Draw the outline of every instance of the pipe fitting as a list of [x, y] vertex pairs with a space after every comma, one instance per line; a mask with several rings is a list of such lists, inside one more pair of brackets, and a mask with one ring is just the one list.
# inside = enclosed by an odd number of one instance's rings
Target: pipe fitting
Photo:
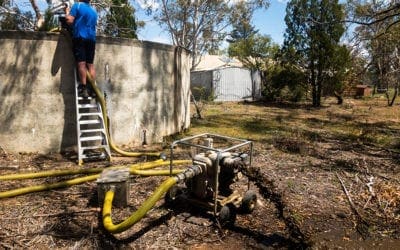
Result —
[[194, 177], [202, 173], [203, 171], [203, 167], [200, 165], [195, 165], [191, 166], [186, 170], [182, 173], [176, 175], [175, 177], [177, 180], [177, 182], [181, 182]]
[[167, 160], [167, 155], [163, 152], [161, 152], [159, 156], [159, 158], [163, 160], [163, 161]]

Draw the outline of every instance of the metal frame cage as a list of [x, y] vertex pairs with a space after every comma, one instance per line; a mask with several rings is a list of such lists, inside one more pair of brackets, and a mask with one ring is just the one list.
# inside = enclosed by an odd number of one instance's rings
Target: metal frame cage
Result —
[[[250, 168], [252, 163], [253, 147], [253, 142], [248, 140], [219, 135], [210, 133], [204, 133], [174, 141], [170, 147], [170, 172], [172, 176], [173, 167], [172, 163], [175, 157], [174, 150], [178, 145], [190, 147], [193, 151], [194, 148], [197, 151], [213, 151], [217, 153], [216, 166], [214, 175], [215, 177], [214, 184], [215, 182], [214, 190], [215, 190], [213, 199], [214, 205], [214, 215], [217, 215], [218, 209], [217, 211], [218, 204], [217, 200], [218, 196], [218, 192], [219, 184], [218, 180], [220, 171], [220, 166], [221, 154], [239, 149], [239, 148], [248, 147], [249, 157], [249, 166]], [[215, 143], [217, 144], [217, 147], [214, 147]]]

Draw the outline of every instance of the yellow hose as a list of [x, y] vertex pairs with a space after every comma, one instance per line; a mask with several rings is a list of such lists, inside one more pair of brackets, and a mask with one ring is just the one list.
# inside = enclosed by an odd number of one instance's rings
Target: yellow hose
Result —
[[48, 31], [51, 33], [60, 32], [60, 28], [58, 26], [57, 28], [53, 28], [50, 30]]
[[173, 177], [170, 177], [162, 183], [154, 192], [151, 197], [150, 197], [140, 206], [138, 210], [133, 213], [132, 215], [122, 222], [116, 225], [112, 223], [111, 213], [112, 203], [114, 196], [114, 191], [112, 190], [108, 191], [105, 196], [102, 215], [103, 217], [103, 224], [107, 231], [111, 233], [119, 233], [125, 231], [133, 225], [138, 221], [145, 216], [145, 215], [155, 204], [172, 186], [176, 184], [177, 179]]
[[[44, 191], [59, 188], [63, 188], [79, 184], [86, 182], [95, 180], [100, 177], [100, 174], [94, 174], [96, 175], [91, 175], [83, 177], [80, 177], [60, 182], [48, 184], [44, 184], [26, 187], [14, 189], [8, 191], [0, 192], [0, 199], [5, 198], [9, 198], [29, 193]], [[129, 171], [133, 174], [145, 176], [166, 175], [170, 174], [170, 170], [145, 170], [152, 168], [163, 165], [169, 164], [169, 162], [160, 162], [158, 159], [152, 166], [149, 164], [144, 164], [137, 166], [132, 166]], [[173, 164], [181, 164], [189, 162], [188, 160], [180, 160], [176, 161], [173, 161]], [[173, 175], [179, 173], [182, 171], [177, 169], [173, 171]]]
[[145, 215], [165, 193], [174, 185], [179, 181], [187, 180], [196, 176], [203, 173], [203, 168], [198, 165], [192, 165], [185, 170], [178, 173], [174, 176], [170, 177], [161, 184], [148, 199], [144, 201], [137, 211], [136, 211], [129, 217], [120, 223], [115, 225], [112, 221], [112, 204], [114, 196], [115, 188], [114, 186], [110, 186], [108, 191], [106, 192], [103, 205], [103, 210], [102, 214], [103, 218], [103, 224], [106, 230], [112, 233], [118, 233], [122, 232], [126, 230], [137, 222], [145, 216]]
[[91, 85], [96, 94], [97, 98], [97, 99], [100, 103], [101, 104], [103, 117], [105, 118], [104, 121], [107, 132], [109, 144], [111, 149], [120, 154], [125, 156], [136, 157], [145, 155], [149, 156], [153, 156], [160, 157], [161, 153], [162, 152], [128, 152], [121, 149], [116, 146], [113, 141], [109, 132], [108, 116], [107, 115], [106, 106], [103, 96], [102, 98], [102, 94], [98, 88], [96, 83], [88, 72], [87, 73], [87, 79], [88, 81]]
[[[26, 187], [16, 189], [2, 192], [0, 192], [0, 199], [13, 197], [29, 193], [44, 191], [59, 188], [63, 188], [71, 186], [98, 179], [100, 176], [100, 174], [93, 175], [82, 177], [60, 182], [48, 184], [44, 184]], [[131, 170], [130, 173], [143, 176], [169, 175], [171, 171], [167, 170]], [[182, 170], [174, 170], [173, 173], [176, 174], [182, 172]]]
[[[70, 175], [83, 174], [100, 173], [105, 169], [99, 168], [91, 168], [89, 169], [76, 169], [54, 170], [46, 171], [31, 173], [26, 173], [12, 174], [0, 176], [0, 180], [13, 180], [30, 179], [48, 177], [52, 177]], [[144, 170], [166, 165], [170, 164], [170, 162], [160, 159], [155, 161], [142, 163], [133, 164], [128, 167], [131, 169]], [[192, 160], [176, 160], [172, 163], [178, 165], [186, 164], [190, 164]], [[108, 167], [113, 169], [116, 168], [122, 168], [126, 166], [114, 166], [112, 167]]]
[[63, 176], [67, 175], [84, 174], [98, 173], [102, 171], [103, 169], [96, 168], [92, 168], [90, 169], [83, 169], [63, 170], [54, 170], [46, 171], [31, 173], [24, 173], [12, 174], [0, 176], [0, 180], [13, 180], [30, 179], [48, 177], [53, 176]]
[[[170, 170], [140, 170], [134, 169], [129, 171], [131, 175], [149, 176], [166, 176], [170, 174], [171, 173]], [[185, 170], [177, 169], [173, 169], [172, 172], [173, 175], [179, 174], [180, 173], [184, 171]]]
[[[130, 169], [135, 168], [133, 169], [141, 170], [145, 170], [150, 169], [161, 166], [169, 165], [170, 163], [170, 161], [165, 161], [161, 159], [152, 162], [144, 163], [131, 166]], [[173, 160], [172, 163], [172, 165], [178, 165], [191, 164], [192, 162], [192, 160]]]
[[63, 188], [79, 184], [97, 179], [100, 175], [101, 174], [95, 174], [97, 175], [92, 175], [84, 177], [81, 177], [69, 180], [56, 183], [38, 185], [21, 188], [16, 189], [2, 192], [0, 192], [0, 199], [4, 198], [8, 198], [29, 193], [42, 191], [49, 190], [57, 188]]

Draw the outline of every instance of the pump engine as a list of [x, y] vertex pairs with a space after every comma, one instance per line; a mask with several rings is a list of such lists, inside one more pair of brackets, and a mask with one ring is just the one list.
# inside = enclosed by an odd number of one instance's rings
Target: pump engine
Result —
[[244, 154], [240, 155], [236, 153], [231, 153], [227, 152], [223, 153], [218, 156], [219, 153], [207, 151], [209, 152], [197, 154], [193, 160], [193, 165], [200, 165], [204, 169], [202, 173], [187, 181], [186, 180], [186, 185], [194, 197], [201, 199], [212, 199], [215, 192], [215, 187], [217, 187], [220, 194], [224, 196], [230, 196], [233, 192], [229, 186], [240, 178], [240, 170], [247, 165], [245, 161], [248, 155]]
[[[224, 224], [231, 223], [235, 221], [237, 210], [246, 213], [251, 213], [255, 208], [257, 197], [254, 191], [249, 190], [249, 185], [247, 185], [247, 191], [241, 192], [232, 187], [234, 183], [238, 182], [242, 176], [241, 171], [251, 165], [251, 142], [247, 141], [241, 142], [238, 146], [228, 147], [228, 150], [214, 148], [209, 142], [211, 137], [219, 137], [216, 135], [207, 135], [208, 146], [187, 143], [186, 139], [177, 142], [177, 144], [181, 143], [195, 147], [199, 147], [202, 151], [193, 156], [193, 169], [196, 169], [195, 174], [188, 175], [181, 178], [185, 185], [180, 187], [176, 186], [168, 191], [165, 201], [170, 202], [182, 199], [201, 207], [214, 211], [214, 215], [218, 217], [220, 222]], [[245, 153], [238, 153], [237, 150], [232, 150], [246, 145], [250, 145], [250, 149]]]

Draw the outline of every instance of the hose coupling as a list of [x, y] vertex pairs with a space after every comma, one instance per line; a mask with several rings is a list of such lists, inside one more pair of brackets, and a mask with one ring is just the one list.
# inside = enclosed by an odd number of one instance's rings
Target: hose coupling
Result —
[[117, 188], [116, 187], [115, 185], [109, 185], [108, 188], [107, 192], [108, 191], [110, 191], [115, 192]]
[[185, 180], [190, 179], [202, 173], [203, 171], [203, 169], [201, 165], [195, 165], [191, 166], [183, 172], [176, 175], [175, 178], [177, 178], [177, 182], [181, 182]]
[[167, 155], [163, 152], [161, 152], [159, 156], [161, 160], [162, 159], [163, 161], [167, 160]]

